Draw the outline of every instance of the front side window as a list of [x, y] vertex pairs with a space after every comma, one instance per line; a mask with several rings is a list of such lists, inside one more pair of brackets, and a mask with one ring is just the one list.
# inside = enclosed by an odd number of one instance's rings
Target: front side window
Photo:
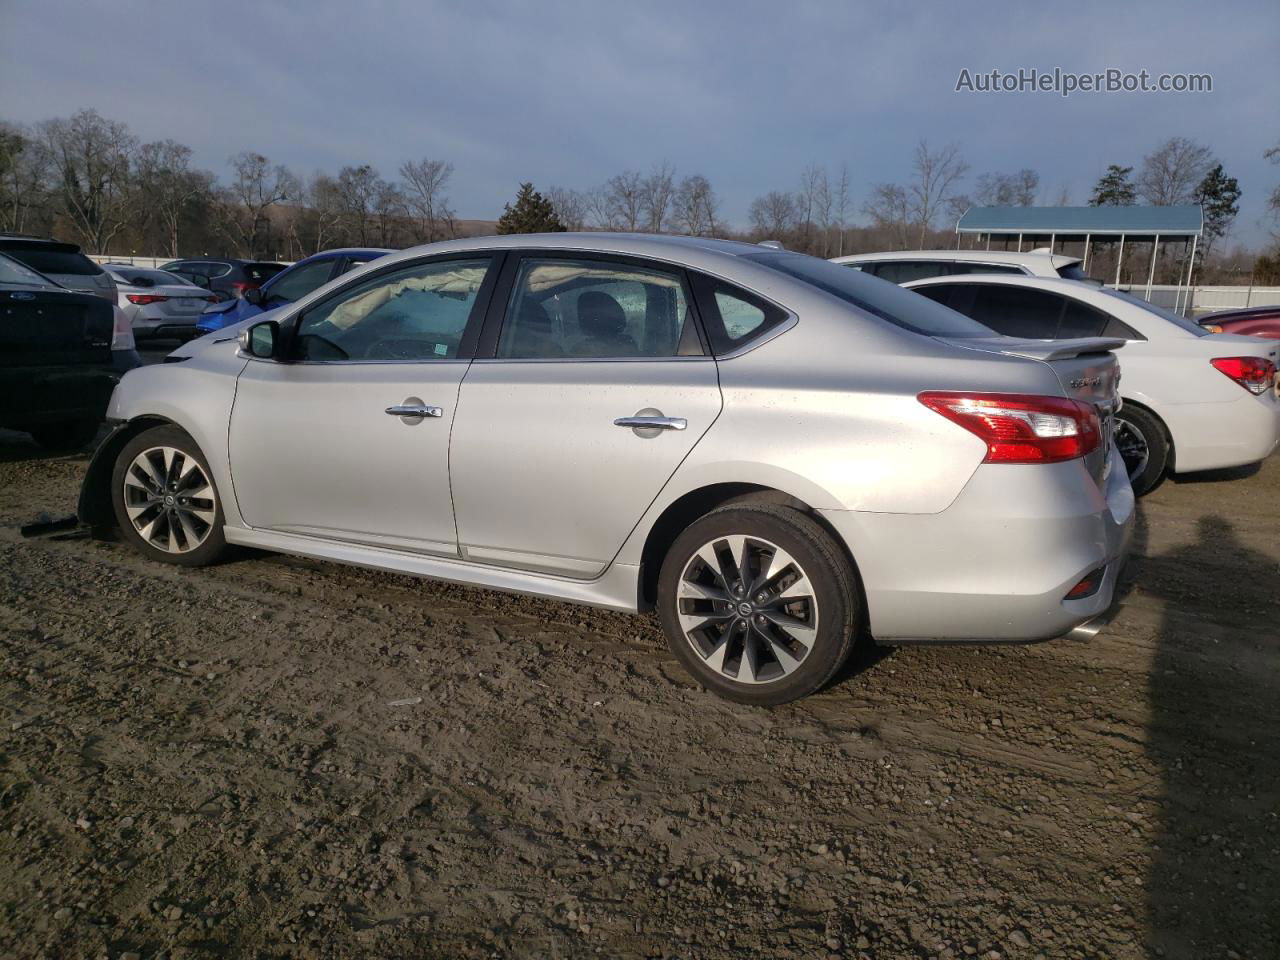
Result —
[[663, 358], [681, 355], [682, 340], [694, 332], [683, 282], [679, 273], [658, 268], [599, 260], [525, 258], [521, 263], [497, 347], [497, 357], [509, 359], [632, 358]]
[[491, 261], [487, 258], [416, 264], [366, 280], [307, 310], [300, 320], [295, 337], [295, 351], [299, 359], [310, 361], [413, 361], [456, 359]]
[[273, 280], [265, 290], [266, 296], [263, 304], [277, 305], [295, 302], [318, 288], [328, 280], [333, 268], [333, 259], [326, 259], [299, 266]]

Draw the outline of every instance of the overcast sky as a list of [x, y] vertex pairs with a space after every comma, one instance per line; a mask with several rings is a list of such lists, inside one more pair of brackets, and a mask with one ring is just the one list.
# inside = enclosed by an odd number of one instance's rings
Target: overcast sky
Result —
[[[1108, 162], [1137, 165], [1151, 148], [1172, 134], [1209, 144], [1244, 191], [1233, 237], [1254, 246], [1265, 239], [1264, 198], [1280, 175], [1261, 155], [1280, 139], [1280, 2], [1040, 3], [681, 2], [343, 2], [268, 3], [117, 0], [100, 5], [48, 0], [0, 0], [0, 118], [27, 123], [89, 107], [128, 124], [143, 140], [171, 137], [192, 146], [198, 163], [224, 176], [229, 155], [251, 148], [304, 173], [369, 162], [390, 178], [405, 158], [441, 157], [455, 164], [451, 201], [463, 218], [495, 218], [520, 181], [587, 188], [626, 168], [646, 170], [662, 160], [711, 178], [728, 220], [743, 226], [750, 199], [771, 189], [794, 189], [806, 164], [848, 165], [857, 208], [874, 183], [906, 179], [912, 146], [919, 138], [960, 144], [974, 175], [1032, 167], [1041, 173], [1042, 202], [1053, 202], [1064, 188], [1081, 204]], [[1210, 94], [955, 93], [960, 69], [1016, 71], [1020, 67], [1088, 72], [1106, 70], [1210, 73]]]

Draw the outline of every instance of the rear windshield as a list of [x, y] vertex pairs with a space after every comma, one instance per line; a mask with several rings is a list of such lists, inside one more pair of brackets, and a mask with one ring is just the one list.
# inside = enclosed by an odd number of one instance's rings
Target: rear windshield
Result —
[[954, 338], [987, 338], [998, 335], [991, 329], [959, 313], [893, 283], [873, 277], [866, 273], [814, 257], [791, 253], [752, 253], [746, 258], [809, 284], [848, 303], [895, 325], [923, 335]]
[[126, 284], [158, 285], [187, 284], [185, 279], [174, 274], [163, 270], [131, 267], [112, 267], [107, 271]]
[[277, 263], [259, 262], [246, 264], [243, 268], [248, 278], [257, 283], [261, 283], [281, 272], [285, 269], [285, 265]]
[[7, 254], [13, 258], [42, 273], [83, 276], [95, 276], [102, 272], [101, 268], [72, 247], [52, 245], [36, 246], [11, 245], [6, 243], [0, 247]]
[[1079, 263], [1075, 263], [1057, 268], [1057, 273], [1061, 278], [1081, 281], [1089, 279], [1088, 275], [1082, 270]]
[[1108, 294], [1117, 297], [1142, 309], [1166, 320], [1183, 330], [1197, 336], [1211, 336], [1211, 331], [1205, 329], [1196, 322], [1188, 318], [1181, 316], [1138, 297], [1123, 292], [1112, 290], [1106, 290]]
[[0, 284], [8, 286], [17, 286], [30, 289], [62, 289], [56, 283], [18, 262], [4, 255], [0, 255]]

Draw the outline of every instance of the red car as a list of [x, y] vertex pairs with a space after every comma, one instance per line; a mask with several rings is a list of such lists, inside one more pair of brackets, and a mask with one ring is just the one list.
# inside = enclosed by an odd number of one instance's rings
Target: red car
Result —
[[1280, 340], [1280, 304], [1246, 309], [1213, 312], [1197, 318], [1199, 324], [1214, 333], [1226, 333], [1250, 335]]

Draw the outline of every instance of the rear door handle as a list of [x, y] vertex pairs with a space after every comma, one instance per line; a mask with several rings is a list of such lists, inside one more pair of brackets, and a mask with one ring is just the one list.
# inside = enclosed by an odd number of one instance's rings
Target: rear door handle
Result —
[[631, 428], [669, 430], [684, 431], [687, 427], [687, 420], [682, 418], [659, 416], [650, 416], [634, 415], [617, 418], [612, 422], [617, 426]]

